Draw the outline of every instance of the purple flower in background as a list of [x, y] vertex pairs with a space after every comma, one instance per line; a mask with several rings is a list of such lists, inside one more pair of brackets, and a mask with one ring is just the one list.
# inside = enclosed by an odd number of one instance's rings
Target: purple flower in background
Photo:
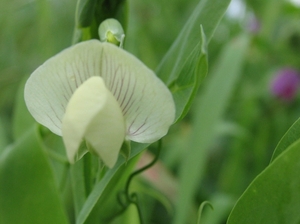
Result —
[[271, 83], [271, 91], [273, 95], [286, 101], [291, 101], [295, 98], [300, 82], [300, 77], [298, 71], [292, 68], [284, 68], [280, 70], [279, 70], [277, 74], [273, 79]]

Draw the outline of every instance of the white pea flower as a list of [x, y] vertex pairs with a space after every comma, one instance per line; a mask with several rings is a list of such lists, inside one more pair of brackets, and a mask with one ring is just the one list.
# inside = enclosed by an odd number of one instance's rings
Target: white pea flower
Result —
[[102, 43], [97, 40], [90, 40], [70, 47], [48, 60], [31, 74], [25, 86], [25, 101], [28, 109], [36, 121], [50, 129], [53, 133], [62, 136], [69, 161], [74, 164], [81, 142], [85, 141], [92, 147], [94, 152], [101, 158], [108, 167], [113, 167], [116, 162], [120, 149], [124, 140], [130, 140], [141, 143], [152, 143], [166, 135], [170, 126], [173, 122], [175, 117], [175, 106], [171, 93], [161, 80], [137, 58], [120, 48], [109, 43]]

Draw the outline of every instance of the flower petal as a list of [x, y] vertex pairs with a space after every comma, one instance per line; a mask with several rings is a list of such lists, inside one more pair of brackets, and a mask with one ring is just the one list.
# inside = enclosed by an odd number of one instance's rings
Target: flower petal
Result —
[[109, 43], [102, 43], [96, 40], [90, 40], [73, 46], [65, 50], [48, 60], [33, 73], [28, 80], [25, 89], [25, 99], [28, 109], [36, 120], [56, 134], [61, 135], [61, 123], [69, 100], [74, 92], [84, 81], [93, 76], [102, 76], [106, 86], [116, 98], [119, 103], [125, 118], [127, 139], [144, 143], [150, 143], [155, 141], [162, 137], [167, 133], [169, 126], [173, 123], [175, 115], [175, 108], [171, 93], [165, 85], [158, 79], [154, 73], [135, 57], [127, 52]]
[[100, 42], [92, 39], [91, 41], [83, 42], [66, 49], [65, 50], [49, 59], [32, 73], [26, 83], [24, 95], [26, 104], [30, 112], [37, 122], [47, 127], [56, 134], [61, 135], [61, 130], [62, 120], [69, 100], [74, 92], [84, 81], [93, 76], [100, 76], [101, 72], [101, 59], [103, 51]]
[[68, 104], [62, 122], [62, 133], [64, 142], [70, 162], [74, 162], [77, 152], [82, 141], [85, 140], [92, 146], [94, 152], [98, 154], [107, 166], [112, 167], [115, 163], [118, 157], [118, 154], [125, 137], [125, 126], [122, 113], [118, 103], [106, 87], [101, 77], [92, 77], [86, 81], [75, 91]]
[[175, 105], [171, 94], [169, 90], [161, 80], [149, 69], [145, 65], [132, 55], [112, 45], [104, 45], [104, 48], [102, 62], [102, 72], [101, 74], [109, 90], [112, 92], [119, 103], [125, 118], [127, 133], [127, 139], [143, 143], [151, 143], [156, 141], [167, 134], [168, 129], [173, 122], [175, 117]]

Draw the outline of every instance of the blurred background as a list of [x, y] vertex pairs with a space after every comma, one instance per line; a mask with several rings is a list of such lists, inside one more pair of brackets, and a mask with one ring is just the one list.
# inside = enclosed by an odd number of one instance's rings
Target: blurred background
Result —
[[[206, 151], [202, 170], [199, 175], [196, 194], [193, 201], [195, 211], [191, 211], [191, 220], [195, 220], [195, 214], [199, 205], [206, 200], [216, 201], [222, 204], [222, 210], [215, 221], [208, 213], [204, 218], [213, 223], [224, 223], [234, 203], [253, 179], [257, 175], [268, 165], [275, 147], [288, 128], [298, 119], [300, 112], [299, 95], [300, 73], [300, 1], [292, 0], [233, 0], [208, 46], [209, 64], [209, 74], [201, 85], [195, 103], [190, 112], [183, 121], [173, 126], [165, 141], [161, 159], [155, 168], [145, 173], [136, 187], [144, 190], [143, 203], [147, 204], [146, 214], [150, 217], [151, 223], [170, 223], [174, 214], [172, 214], [179, 183], [178, 171], [184, 154], [189, 153], [189, 142], [195, 119], [198, 115], [197, 104], [205, 95], [205, 88], [209, 83], [220, 63], [221, 52], [240, 35], [248, 36], [249, 42], [246, 53], [229, 98], [224, 104], [221, 115], [213, 135], [213, 142]], [[76, 0], [0, 0], [0, 152], [15, 139], [13, 133], [15, 106], [16, 94], [21, 85], [31, 72], [46, 60], [71, 44], [74, 27]], [[125, 49], [134, 54], [153, 70], [155, 69], [189, 17], [198, 1], [194, 0], [129, 0], [129, 23], [125, 43]], [[150, 196], [146, 193], [151, 187], [163, 194], [156, 197], [154, 193]], [[214, 91], [217, 97], [222, 83]], [[199, 127], [204, 133], [207, 127], [203, 126]], [[201, 147], [201, 141], [194, 147]], [[233, 67], [237, 61], [231, 61]], [[225, 69], [223, 76], [227, 76]], [[158, 178], [157, 174], [164, 176]]]

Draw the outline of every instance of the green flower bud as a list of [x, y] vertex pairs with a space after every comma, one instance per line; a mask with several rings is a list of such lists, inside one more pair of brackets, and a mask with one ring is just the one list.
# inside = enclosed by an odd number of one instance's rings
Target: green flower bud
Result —
[[111, 19], [107, 19], [101, 23], [98, 30], [100, 39], [103, 42], [108, 42], [116, 45], [122, 48], [124, 39], [125, 37], [124, 31], [120, 23], [115, 19], [109, 18]]

